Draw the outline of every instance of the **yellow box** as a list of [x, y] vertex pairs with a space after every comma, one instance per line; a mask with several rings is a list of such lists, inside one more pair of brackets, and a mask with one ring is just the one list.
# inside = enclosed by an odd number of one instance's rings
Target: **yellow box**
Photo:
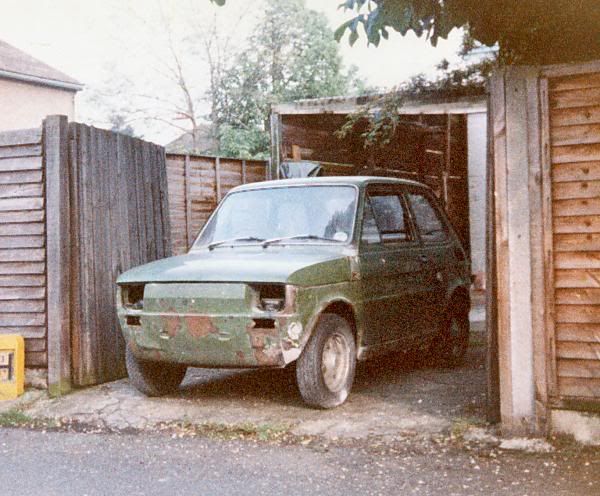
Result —
[[24, 388], [24, 340], [22, 336], [16, 335], [0, 335], [0, 400], [14, 399], [23, 394]]

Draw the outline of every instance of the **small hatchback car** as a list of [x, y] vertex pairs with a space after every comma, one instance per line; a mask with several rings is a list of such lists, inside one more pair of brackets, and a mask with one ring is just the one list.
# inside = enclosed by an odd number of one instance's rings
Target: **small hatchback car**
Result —
[[450, 364], [458, 362], [466, 351], [469, 333], [469, 262], [461, 244], [430, 189], [416, 182], [372, 177], [326, 177], [262, 182], [234, 188], [222, 201], [187, 254], [154, 262], [125, 272], [118, 278], [117, 311], [127, 346], [126, 364], [132, 384], [147, 395], [161, 395], [179, 387], [188, 366], [226, 368], [283, 367], [295, 361], [298, 388], [306, 404], [327, 409], [344, 403], [353, 383], [356, 361], [388, 351], [412, 351], [434, 353]]

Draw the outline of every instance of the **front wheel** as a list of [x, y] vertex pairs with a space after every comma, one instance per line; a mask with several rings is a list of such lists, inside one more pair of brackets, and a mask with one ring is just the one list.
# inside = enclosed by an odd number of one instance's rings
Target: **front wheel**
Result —
[[176, 390], [181, 383], [186, 373], [187, 369], [185, 365], [161, 362], [157, 362], [141, 360], [135, 357], [127, 345], [126, 352], [126, 367], [130, 381], [134, 387], [147, 396], [161, 396], [167, 394]]
[[320, 318], [314, 331], [303, 352], [297, 361], [296, 372], [297, 383], [301, 396], [307, 404], [320, 408], [333, 408], [343, 403], [349, 394], [354, 378], [356, 359], [356, 349], [355, 340], [349, 323], [341, 317], [335, 314], [323, 314]]

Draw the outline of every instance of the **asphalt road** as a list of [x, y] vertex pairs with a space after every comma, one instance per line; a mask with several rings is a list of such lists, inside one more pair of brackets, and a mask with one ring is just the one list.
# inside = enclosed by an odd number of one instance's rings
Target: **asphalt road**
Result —
[[351, 445], [326, 445], [321, 442], [305, 446], [204, 438], [174, 438], [167, 434], [97, 434], [35, 431], [0, 428], [0, 477], [3, 495], [37, 496], [148, 495], [331, 495], [461, 495], [477, 494], [496, 495], [585, 495], [600, 494], [600, 458], [598, 451], [571, 451], [564, 453], [527, 455], [518, 453], [478, 452], [450, 446], [422, 445], [416, 441], [394, 446], [378, 446], [367, 443]]

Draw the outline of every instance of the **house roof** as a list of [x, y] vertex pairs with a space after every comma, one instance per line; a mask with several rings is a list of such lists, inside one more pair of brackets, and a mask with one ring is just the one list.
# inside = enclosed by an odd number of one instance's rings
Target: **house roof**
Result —
[[[380, 98], [383, 94], [374, 94], [362, 96], [341, 96], [299, 100], [292, 102], [273, 105], [272, 110], [273, 114], [290, 115], [327, 114], [347, 114], [355, 112], [362, 106], [375, 101]], [[464, 97], [456, 97], [432, 96], [425, 99], [406, 99], [400, 110], [400, 114], [460, 114], [479, 113], [487, 111], [487, 94], [483, 94]]]
[[78, 91], [83, 89], [83, 85], [76, 80], [9, 44], [0, 39], [0, 78], [5, 79], [11, 79], [40, 85], [49, 86], [71, 91]]

